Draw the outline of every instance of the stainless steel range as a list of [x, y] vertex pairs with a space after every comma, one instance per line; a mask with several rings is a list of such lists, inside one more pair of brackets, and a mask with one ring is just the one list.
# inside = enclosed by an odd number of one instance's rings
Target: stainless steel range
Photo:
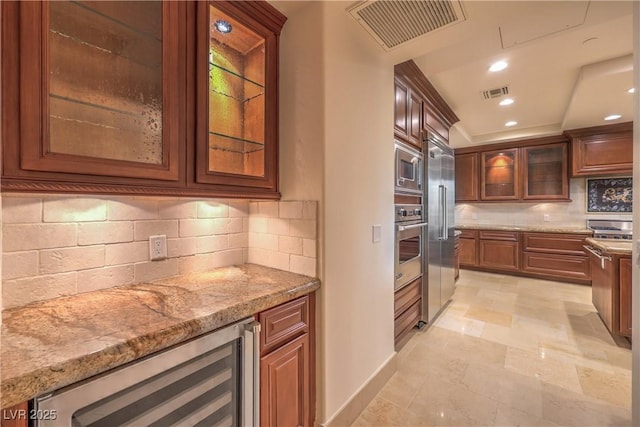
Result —
[[632, 240], [632, 232], [633, 224], [631, 220], [613, 220], [591, 219], [587, 219], [587, 228], [593, 230], [594, 234], [593, 238], [606, 239], [615, 239]]

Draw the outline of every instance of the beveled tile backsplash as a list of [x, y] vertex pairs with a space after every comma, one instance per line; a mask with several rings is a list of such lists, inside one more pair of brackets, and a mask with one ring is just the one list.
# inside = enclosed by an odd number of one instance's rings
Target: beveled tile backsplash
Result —
[[[109, 287], [113, 287], [246, 262], [269, 266], [312, 276], [316, 275], [316, 221], [317, 202], [251, 202], [244, 200], [206, 200], [171, 198], [145, 198], [126, 196], [31, 195], [30, 194], [2, 194], [3, 260], [2, 281], [3, 307], [7, 308], [47, 299]], [[148, 237], [157, 234], [167, 235], [168, 259], [154, 262], [149, 261]]]

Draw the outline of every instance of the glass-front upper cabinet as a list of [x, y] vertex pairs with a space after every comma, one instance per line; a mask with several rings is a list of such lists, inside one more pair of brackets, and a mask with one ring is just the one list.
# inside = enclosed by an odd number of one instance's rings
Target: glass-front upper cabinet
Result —
[[197, 121], [197, 150], [196, 154], [197, 182], [250, 187], [262, 192], [268, 191], [277, 196], [277, 140], [278, 112], [277, 61], [279, 33], [286, 18], [269, 6], [260, 2], [212, 2], [198, 2], [197, 93], [198, 102]]
[[528, 199], [532, 200], [541, 199], [545, 200], [560, 199], [558, 200], [568, 199], [568, 164], [567, 143], [558, 143], [539, 146], [526, 147], [522, 148], [524, 169], [523, 172], [523, 185], [524, 183], [523, 199]]
[[519, 199], [519, 169], [518, 148], [485, 152], [481, 153], [481, 196], [482, 200], [515, 200]]
[[184, 80], [184, 68], [177, 45], [179, 37], [178, 18], [184, 7], [180, 2], [145, 1], [53, 1], [49, 2], [21, 2], [3, 6], [4, 22], [11, 26], [5, 30], [15, 32], [16, 40], [3, 39], [3, 95], [5, 110], [3, 119], [12, 121], [5, 126], [5, 137], [10, 138], [5, 147], [4, 175], [30, 177], [42, 180], [44, 171], [46, 178], [61, 182], [74, 181], [68, 174], [83, 175], [84, 182], [115, 183], [122, 177], [156, 180], [179, 181], [181, 156], [179, 146], [179, 128], [183, 122], [179, 112], [180, 83]]

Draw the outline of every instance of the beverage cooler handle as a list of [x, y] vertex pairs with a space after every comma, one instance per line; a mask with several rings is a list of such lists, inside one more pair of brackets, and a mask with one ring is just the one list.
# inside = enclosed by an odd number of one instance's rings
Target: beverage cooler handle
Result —
[[260, 398], [259, 400], [260, 392], [260, 338], [261, 324], [256, 321], [252, 321], [244, 326], [246, 334], [251, 336], [252, 341], [253, 353], [249, 356], [252, 358], [253, 366], [253, 408], [252, 414], [253, 418], [253, 422], [248, 424], [258, 425], [260, 418]]

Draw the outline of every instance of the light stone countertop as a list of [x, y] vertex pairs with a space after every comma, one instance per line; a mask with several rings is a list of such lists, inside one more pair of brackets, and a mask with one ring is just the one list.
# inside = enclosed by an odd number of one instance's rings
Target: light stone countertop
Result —
[[588, 238], [585, 241], [585, 242], [603, 251], [608, 254], [621, 255], [632, 255], [632, 242], [628, 240], [602, 239]]
[[248, 317], [269, 308], [317, 290], [321, 286], [318, 279], [252, 264], [218, 268], [205, 272], [173, 277], [152, 282], [102, 290], [35, 303], [22, 307], [7, 309], [2, 312], [1, 372], [1, 407], [5, 408], [87, 378]]
[[457, 224], [455, 229], [484, 230], [507, 231], [541, 232], [554, 233], [565, 233], [588, 234], [592, 234], [592, 230], [586, 228], [563, 226], [543, 226], [537, 225], [533, 226], [505, 226], [485, 224]]

